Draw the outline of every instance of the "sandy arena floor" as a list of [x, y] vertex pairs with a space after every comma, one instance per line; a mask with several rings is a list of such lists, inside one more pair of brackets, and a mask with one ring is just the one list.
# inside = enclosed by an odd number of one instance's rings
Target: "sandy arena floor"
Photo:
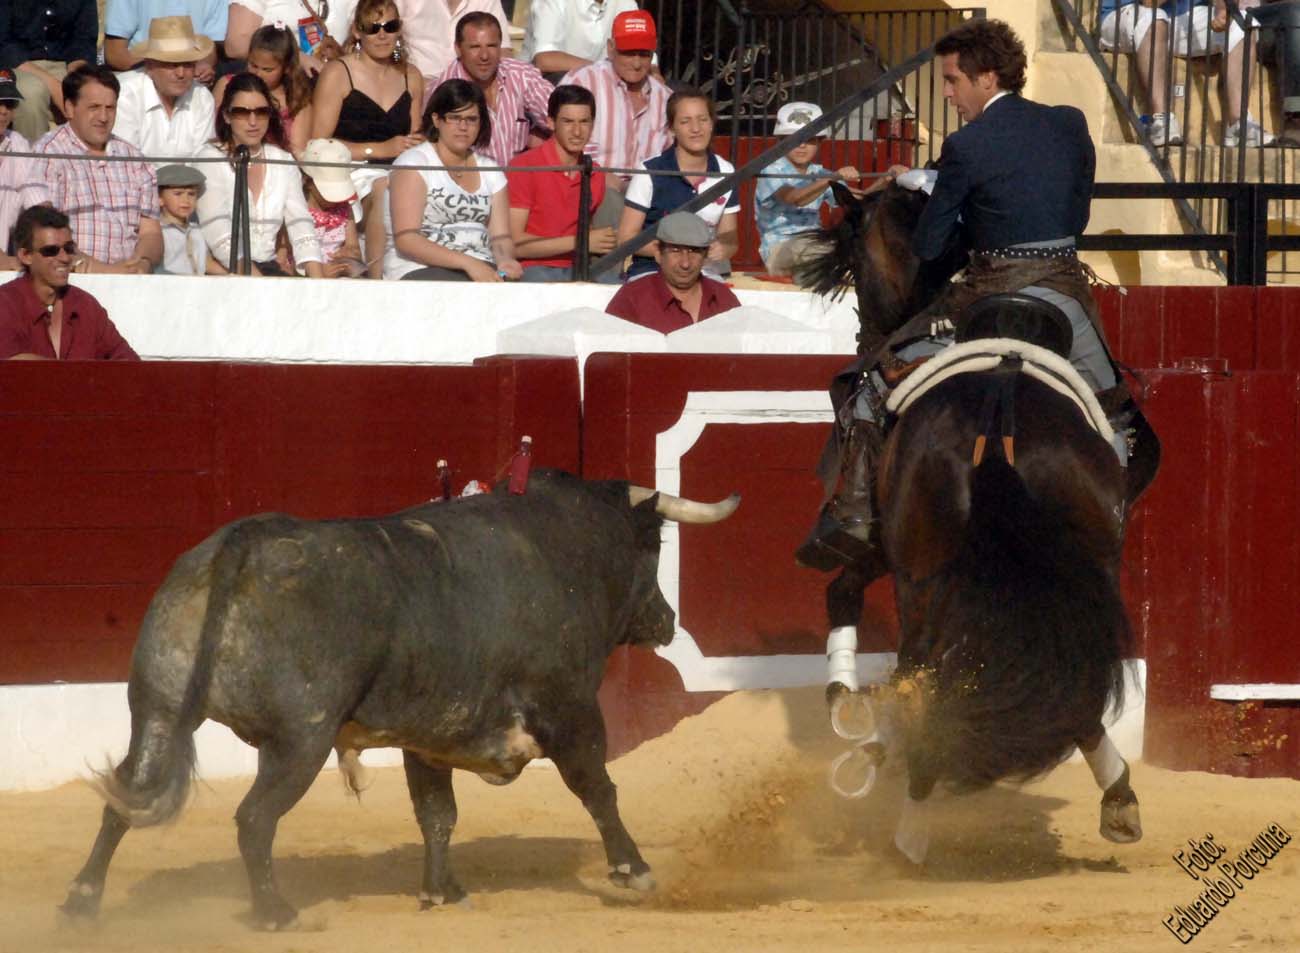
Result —
[[[99, 801], [79, 783], [48, 792], [0, 796], [0, 953], [107, 951], [185, 953], [471, 951], [765, 951], [886, 949], [908, 951], [1156, 951], [1182, 948], [1160, 921], [1201, 889], [1172, 861], [1173, 852], [1209, 832], [1234, 855], [1270, 823], [1300, 832], [1300, 781], [1239, 779], [1134, 766], [1146, 837], [1137, 846], [1112, 845], [1096, 834], [1098, 794], [1083, 764], [1067, 764], [1038, 784], [961, 799], [943, 798], [927, 867], [920, 874], [904, 868], [888, 847], [900, 789], [889, 778], [864, 802], [838, 801], [825, 786], [825, 766], [839, 747], [824, 724], [819, 690], [735, 694], [611, 765], [625, 821], [660, 880], [658, 892], [644, 897], [611, 887], [594, 825], [551, 768], [531, 769], [511, 787], [493, 788], [472, 776], [457, 774], [460, 817], [452, 858], [471, 905], [419, 913], [415, 899], [422, 853], [400, 769], [383, 769], [359, 805], [345, 798], [336, 772], [328, 771], [281, 824], [276, 846], [281, 889], [301, 911], [302, 929], [287, 934], [257, 934], [248, 928], [246, 886], [231, 818], [247, 781], [200, 784], [193, 802], [174, 827], [130, 833], [116, 856], [100, 921], [92, 928], [60, 926], [54, 912], [67, 883], [83, 862], [98, 824]], [[1283, 849], [1188, 946], [1199, 951], [1300, 950], [1300, 840]]]

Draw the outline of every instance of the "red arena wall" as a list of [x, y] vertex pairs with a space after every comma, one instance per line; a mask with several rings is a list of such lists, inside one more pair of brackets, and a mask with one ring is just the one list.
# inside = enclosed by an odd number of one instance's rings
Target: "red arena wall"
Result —
[[[150, 363], [139, 365], [0, 364], [0, 684], [115, 681], [125, 679], [133, 636], [152, 592], [175, 557], [219, 525], [248, 513], [278, 509], [309, 517], [388, 513], [433, 495], [437, 457], [450, 458], [458, 479], [494, 477], [524, 432], [535, 437], [537, 465], [563, 467], [594, 478], [618, 477], [707, 500], [739, 490], [746, 500], [731, 522], [666, 529], [665, 550], [684, 637], [666, 654], [622, 650], [612, 658], [602, 694], [615, 753], [659, 733], [748, 679], [757, 665], [777, 684], [822, 663], [824, 576], [794, 567], [791, 554], [816, 508], [820, 490], [811, 471], [830, 420], [824, 386], [846, 358], [832, 356], [597, 354], [587, 360], [580, 395], [578, 366], [572, 358], [492, 358], [470, 366], [419, 367]], [[1165, 459], [1160, 477], [1130, 524], [1124, 584], [1147, 672], [1146, 758], [1161, 765], [1253, 775], [1300, 775], [1300, 715], [1295, 702], [1212, 701], [1212, 684], [1300, 683], [1300, 631], [1290, 597], [1300, 583], [1298, 428], [1300, 424], [1300, 294], [1284, 289], [1151, 288], [1098, 294], [1108, 332], [1124, 362], [1143, 369], [1148, 412], [1164, 439]], [[860, 651], [885, 652], [895, 647], [891, 595], [886, 581], [871, 589]]]

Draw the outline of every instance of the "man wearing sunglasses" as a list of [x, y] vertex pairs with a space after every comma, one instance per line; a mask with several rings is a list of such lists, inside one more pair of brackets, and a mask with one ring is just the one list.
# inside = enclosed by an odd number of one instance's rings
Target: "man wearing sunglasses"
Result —
[[0, 359], [55, 360], [139, 360], [137, 354], [122, 337], [99, 302], [87, 292], [69, 285], [69, 275], [78, 253], [66, 215], [46, 205], [36, 205], [21, 212], [14, 228], [14, 244], [23, 274], [0, 287]]

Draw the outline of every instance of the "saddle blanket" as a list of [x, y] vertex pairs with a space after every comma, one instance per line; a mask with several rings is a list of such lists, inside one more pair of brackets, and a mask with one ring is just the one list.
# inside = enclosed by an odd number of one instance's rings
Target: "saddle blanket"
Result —
[[939, 383], [956, 375], [994, 370], [1007, 356], [1017, 356], [1023, 360], [1022, 372], [1040, 381], [1071, 400], [1079, 410], [1087, 424], [1109, 443], [1114, 444], [1115, 434], [1093, 391], [1068, 361], [1050, 350], [1015, 339], [987, 338], [954, 345], [941, 352], [919, 367], [897, 386], [886, 401], [886, 408], [891, 414], [900, 415], [919, 398]]

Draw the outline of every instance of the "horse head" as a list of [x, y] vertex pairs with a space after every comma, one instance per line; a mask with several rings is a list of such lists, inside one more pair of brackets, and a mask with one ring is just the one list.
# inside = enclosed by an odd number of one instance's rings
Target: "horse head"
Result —
[[929, 197], [924, 193], [895, 185], [858, 197], [840, 183], [832, 183], [832, 192], [845, 214], [833, 227], [809, 232], [817, 249], [803, 260], [795, 272], [799, 285], [820, 294], [838, 298], [850, 282], [857, 293], [859, 318], [865, 329], [869, 322], [876, 333], [864, 336], [888, 335], [934, 299], [964, 262], [948, 255], [936, 262], [922, 262], [912, 250], [912, 236]]

